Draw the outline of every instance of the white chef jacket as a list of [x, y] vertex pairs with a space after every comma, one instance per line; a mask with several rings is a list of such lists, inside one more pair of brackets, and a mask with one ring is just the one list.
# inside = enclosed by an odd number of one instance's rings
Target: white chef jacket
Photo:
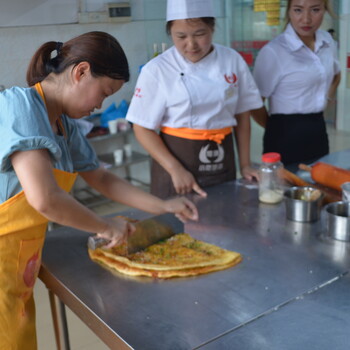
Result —
[[217, 129], [237, 125], [235, 114], [262, 107], [262, 99], [247, 65], [239, 53], [230, 48], [214, 44], [213, 51], [198, 62], [193, 63], [184, 58], [173, 46], [160, 55], [154, 58], [143, 67], [137, 82], [134, 95], [130, 104], [126, 118], [131, 122], [149, 129], [156, 129], [162, 126], [176, 128], [207, 129]]
[[327, 103], [327, 95], [331, 84], [335, 75], [340, 72], [339, 62], [337, 56], [337, 47], [336, 43], [328, 33], [322, 30], [316, 31], [315, 51], [310, 50], [301, 40], [296, 33], [291, 24], [288, 24], [286, 30], [262, 48], [257, 56], [254, 67], [253, 75], [258, 86], [262, 96], [269, 99], [269, 110], [270, 114], [300, 114], [317, 113], [323, 111]]

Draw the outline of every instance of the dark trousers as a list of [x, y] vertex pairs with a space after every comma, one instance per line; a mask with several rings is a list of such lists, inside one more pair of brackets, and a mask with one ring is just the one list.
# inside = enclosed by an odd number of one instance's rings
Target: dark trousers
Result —
[[329, 153], [328, 135], [327, 134], [323, 112], [310, 114], [292, 114], [294, 115], [279, 114], [271, 115], [268, 119], [265, 131], [263, 143], [263, 152], [276, 152], [280, 153], [283, 164], [287, 167], [292, 164], [296, 164], [303, 163], [307, 164]]

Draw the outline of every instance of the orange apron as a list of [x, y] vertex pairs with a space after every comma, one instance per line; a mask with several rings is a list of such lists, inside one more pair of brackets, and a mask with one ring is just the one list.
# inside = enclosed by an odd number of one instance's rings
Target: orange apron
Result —
[[[48, 220], [32, 208], [27, 201], [24, 192], [22, 191], [0, 205], [0, 350], [37, 350], [37, 344], [35, 322], [35, 308], [33, 296], [33, 288], [40, 269], [42, 252]], [[74, 184], [77, 175], [53, 168], [54, 175], [58, 185], [64, 190], [69, 192]], [[45, 103], [45, 98], [40, 83], [36, 83], [35, 87]], [[59, 129], [63, 129], [63, 125], [59, 124]]]
[[[28, 203], [23, 191], [0, 204], [0, 349], [13, 350], [33, 350], [37, 349], [35, 322], [35, 309], [33, 295], [33, 287], [40, 269], [42, 251], [48, 220], [32, 208]], [[54, 168], [54, 175], [59, 186], [66, 191], [69, 192], [73, 185], [77, 175], [59, 170]]]

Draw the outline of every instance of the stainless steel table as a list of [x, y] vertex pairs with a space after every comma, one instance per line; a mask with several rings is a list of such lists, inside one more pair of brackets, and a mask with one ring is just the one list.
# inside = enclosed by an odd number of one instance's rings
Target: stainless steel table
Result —
[[[310, 349], [307, 334], [318, 334], [318, 349], [323, 349], [332, 340], [340, 346], [335, 349], [347, 349], [350, 332], [339, 331], [340, 324], [350, 331], [350, 294], [348, 273], [350, 266], [350, 244], [325, 238], [325, 218], [323, 212], [320, 221], [313, 223], [299, 223], [286, 220], [284, 203], [273, 205], [259, 203], [256, 186], [251, 186], [242, 180], [223, 184], [209, 188], [207, 200], [192, 196], [198, 206], [200, 214], [200, 222], [186, 224], [185, 231], [195, 237], [228, 249], [240, 252], [243, 256], [243, 261], [235, 267], [225, 270], [191, 278], [181, 278], [166, 280], [153, 280], [149, 278], [130, 278], [108, 271], [89, 259], [86, 246], [88, 234], [80, 231], [63, 227], [48, 233], [43, 253], [43, 261], [40, 277], [50, 291], [74, 312], [112, 349], [214, 349]], [[138, 211], [124, 213], [130, 217], [143, 218], [149, 216]], [[295, 346], [299, 332], [306, 332], [299, 341], [306, 346]]]
[[349, 301], [350, 281], [350, 275], [345, 275], [334, 280], [314, 291], [303, 295], [259, 318], [248, 324], [242, 325], [200, 348], [204, 350], [231, 349], [267, 350], [276, 349], [305, 349], [312, 350], [329, 349], [340, 350], [349, 349], [350, 343], [350, 305]]

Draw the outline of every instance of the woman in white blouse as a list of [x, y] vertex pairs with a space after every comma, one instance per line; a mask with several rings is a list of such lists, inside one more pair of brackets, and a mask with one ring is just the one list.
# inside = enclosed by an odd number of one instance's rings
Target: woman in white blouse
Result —
[[263, 98], [268, 98], [269, 114], [264, 107], [253, 112], [253, 116], [257, 123], [265, 128], [263, 152], [277, 152], [281, 154], [284, 165], [292, 171], [296, 170], [299, 163], [311, 163], [329, 152], [328, 138], [323, 113], [328, 101], [334, 99], [335, 93], [340, 80], [340, 72], [336, 44], [328, 32], [319, 29], [322, 23], [325, 12], [331, 13], [329, 0], [288, 0], [286, 15], [286, 27], [285, 31], [263, 47], [259, 53], [255, 63], [253, 75]]

